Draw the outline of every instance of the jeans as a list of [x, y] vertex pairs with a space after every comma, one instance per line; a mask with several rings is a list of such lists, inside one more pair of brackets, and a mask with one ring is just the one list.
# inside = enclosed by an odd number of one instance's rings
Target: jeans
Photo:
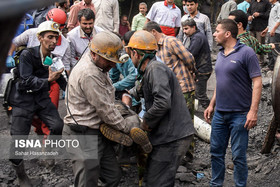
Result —
[[212, 174], [212, 178], [210, 182], [210, 186], [222, 186], [223, 184], [225, 172], [225, 156], [228, 145], [229, 138], [231, 138], [232, 159], [234, 164], [234, 177], [235, 185], [239, 187], [246, 186], [248, 172], [246, 156], [246, 153], [248, 145], [248, 130], [244, 127], [246, 120], [247, 112], [227, 112], [215, 111], [215, 113], [212, 121], [211, 142], [210, 150], [211, 156]]
[[[274, 67], [276, 60], [278, 56], [278, 54], [273, 50], [269, 53], [268, 54], [268, 59], [269, 57], [268, 66], [271, 71], [272, 69], [273, 71]], [[280, 34], [276, 33], [275, 34], [272, 38], [269, 34], [269, 43], [279, 43], [280, 41]]]

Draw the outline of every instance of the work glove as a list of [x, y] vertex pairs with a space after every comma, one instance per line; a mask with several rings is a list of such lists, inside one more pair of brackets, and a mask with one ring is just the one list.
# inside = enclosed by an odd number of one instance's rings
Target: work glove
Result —
[[10, 68], [15, 67], [15, 61], [12, 56], [8, 56], [6, 60], [6, 67]]

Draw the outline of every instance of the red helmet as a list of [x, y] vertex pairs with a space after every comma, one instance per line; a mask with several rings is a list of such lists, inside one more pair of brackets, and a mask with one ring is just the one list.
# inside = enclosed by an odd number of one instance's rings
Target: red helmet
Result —
[[57, 8], [52, 8], [54, 9], [49, 10], [48, 14], [46, 15], [46, 19], [50, 21], [53, 21], [61, 25], [64, 25], [67, 19], [67, 17], [66, 13], [62, 10]]

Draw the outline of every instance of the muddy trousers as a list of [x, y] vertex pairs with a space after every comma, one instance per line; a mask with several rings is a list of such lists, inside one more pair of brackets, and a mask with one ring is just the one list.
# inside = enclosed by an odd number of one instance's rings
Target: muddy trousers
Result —
[[[92, 129], [88, 129], [83, 132], [79, 132], [71, 130], [68, 125], [64, 125], [63, 134], [68, 135], [75, 139], [77, 138], [81, 140], [80, 146], [78, 151], [73, 149], [67, 149], [67, 152], [72, 155], [73, 160], [72, 160], [74, 176], [74, 187], [98, 187], [98, 179], [105, 183], [107, 187], [117, 187], [120, 181], [122, 175], [121, 170], [116, 158], [116, 155], [111, 144], [110, 140], [106, 139], [100, 132], [99, 130]], [[96, 144], [91, 142], [98, 141]], [[76, 159], [80, 157], [82, 159]], [[95, 159], [89, 159], [93, 157]], [[82, 155], [86, 155], [86, 157]], [[78, 137], [85, 137], [81, 138]]]
[[186, 153], [187, 149], [190, 145], [190, 144], [193, 139], [193, 135], [186, 137], [172, 142], [160, 145], [153, 146], [153, 151], [149, 154], [148, 158], [147, 167], [147, 181], [146, 186], [149, 187], [173, 187], [175, 183], [175, 175], [181, 161]]
[[[12, 123], [10, 132], [12, 136], [15, 135], [28, 135], [30, 131], [31, 127], [31, 123], [33, 119], [34, 114], [36, 113], [36, 114], [47, 126], [50, 130], [50, 135], [61, 135], [62, 133], [63, 126], [63, 122], [59, 115], [59, 114], [56, 108], [53, 103], [50, 102], [45, 108], [40, 107], [38, 104], [34, 111], [25, 110], [25, 109], [14, 106], [13, 105], [12, 116]], [[10, 161], [17, 165], [21, 162], [21, 159], [10, 159]], [[15, 148], [13, 143], [11, 143], [11, 148], [10, 146], [11, 151], [15, 152]]]
[[[194, 122], [194, 117], [195, 109], [194, 105], [195, 97], [195, 91], [190, 91], [192, 92], [183, 93], [185, 100], [191, 116], [192, 120], [193, 124]], [[190, 158], [191, 159], [193, 159], [194, 155], [195, 143], [194, 139], [193, 139], [189, 147], [187, 147], [187, 149], [186, 156]]]

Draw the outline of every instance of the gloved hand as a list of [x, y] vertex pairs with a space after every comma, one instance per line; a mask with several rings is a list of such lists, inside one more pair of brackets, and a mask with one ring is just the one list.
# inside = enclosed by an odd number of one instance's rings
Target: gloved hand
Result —
[[6, 67], [10, 68], [15, 67], [15, 61], [12, 56], [8, 56], [6, 60]]

